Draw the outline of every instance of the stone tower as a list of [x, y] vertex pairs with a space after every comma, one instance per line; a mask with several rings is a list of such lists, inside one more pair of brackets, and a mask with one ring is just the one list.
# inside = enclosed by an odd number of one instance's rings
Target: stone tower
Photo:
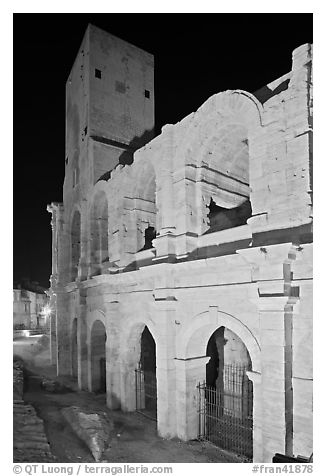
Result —
[[76, 202], [89, 190], [104, 174], [108, 174], [118, 163], [131, 164], [134, 151], [152, 139], [154, 126], [154, 59], [152, 55], [90, 24], [85, 33], [83, 40], [66, 84], [66, 141], [64, 195], [64, 204]]

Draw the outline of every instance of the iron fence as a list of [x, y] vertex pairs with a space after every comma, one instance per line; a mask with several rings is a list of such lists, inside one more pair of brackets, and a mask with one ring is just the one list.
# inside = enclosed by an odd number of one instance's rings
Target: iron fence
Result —
[[145, 371], [140, 368], [135, 370], [136, 392], [136, 411], [156, 421], [157, 419], [157, 393], [156, 374], [153, 372]]
[[252, 409], [253, 398], [252, 383], [248, 378], [246, 374], [247, 367], [240, 365], [232, 364], [224, 366], [223, 373], [217, 381], [217, 387], [209, 387], [204, 383], [198, 384], [199, 439], [206, 440], [221, 448], [236, 454], [247, 461], [251, 461], [253, 448], [252, 433], [253, 424]]

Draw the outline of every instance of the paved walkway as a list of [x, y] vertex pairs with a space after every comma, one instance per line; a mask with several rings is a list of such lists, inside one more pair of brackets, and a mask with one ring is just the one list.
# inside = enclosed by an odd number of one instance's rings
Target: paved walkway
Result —
[[13, 462], [51, 462], [56, 460], [52, 454], [50, 448], [45, 432], [43, 422], [37, 415], [33, 406], [24, 402], [23, 397], [24, 379], [22, 362], [14, 361], [14, 377], [13, 381], [14, 387], [13, 416]]

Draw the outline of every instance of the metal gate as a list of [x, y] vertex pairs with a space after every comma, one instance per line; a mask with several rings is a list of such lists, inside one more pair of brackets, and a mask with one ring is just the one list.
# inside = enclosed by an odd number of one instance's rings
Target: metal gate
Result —
[[136, 411], [156, 421], [157, 419], [157, 395], [156, 374], [152, 372], [141, 370], [143, 369], [139, 368], [135, 370], [136, 406]]
[[246, 374], [247, 367], [238, 364], [224, 365], [223, 374], [217, 381], [217, 388], [208, 386], [204, 383], [197, 385], [199, 400], [198, 404], [199, 422], [199, 439], [206, 440], [221, 448], [236, 454], [241, 457], [246, 461], [252, 461], [253, 451], [252, 429], [253, 425], [252, 409], [253, 399], [252, 383], [248, 378]]

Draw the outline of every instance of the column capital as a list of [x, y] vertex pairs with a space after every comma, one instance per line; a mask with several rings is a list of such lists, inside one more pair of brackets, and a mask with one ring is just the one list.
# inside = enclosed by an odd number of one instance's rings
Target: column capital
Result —
[[257, 307], [259, 312], [279, 312], [277, 311], [284, 312], [285, 306], [290, 305], [294, 305], [298, 302], [298, 297], [294, 297], [286, 295], [281, 296], [281, 295], [275, 296], [277, 295], [271, 295], [269, 296], [259, 296], [255, 299], [250, 299], [250, 301], [254, 303]]

